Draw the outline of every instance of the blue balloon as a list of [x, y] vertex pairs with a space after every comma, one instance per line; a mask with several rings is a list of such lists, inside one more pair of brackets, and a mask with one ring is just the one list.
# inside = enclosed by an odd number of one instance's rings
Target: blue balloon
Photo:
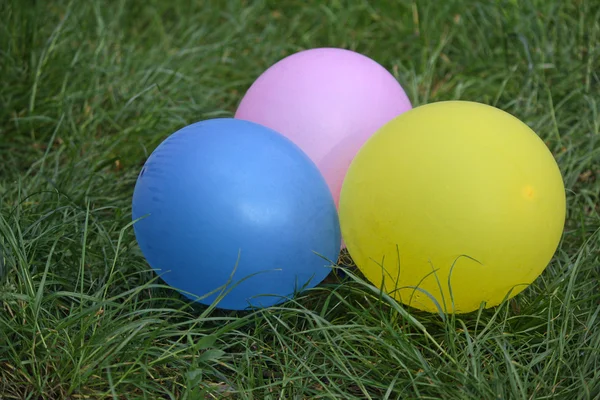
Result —
[[[341, 237], [337, 212], [329, 188], [317, 167], [299, 147], [279, 133], [256, 123], [229, 118], [220, 118], [194, 123], [174, 133], [158, 146], [142, 168], [135, 187], [132, 203], [133, 220], [144, 217], [134, 224], [134, 231], [141, 250], [151, 267], [159, 273], [166, 283], [178, 290], [191, 293], [190, 298], [204, 304], [213, 304], [223, 286], [231, 290], [218, 304], [219, 308], [234, 310], [275, 305], [288, 299], [300, 290], [318, 285], [331, 271], [331, 262], [337, 260], [341, 244]], [[218, 291], [203, 299], [193, 296], [204, 296], [214, 291]]]

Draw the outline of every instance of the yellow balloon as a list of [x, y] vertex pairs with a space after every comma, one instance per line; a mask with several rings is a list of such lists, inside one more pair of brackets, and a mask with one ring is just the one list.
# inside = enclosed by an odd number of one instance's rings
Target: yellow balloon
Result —
[[339, 210], [343, 238], [352, 257], [367, 279], [406, 305], [432, 312], [463, 313], [477, 310], [484, 301], [486, 307], [494, 306], [522, 291], [543, 272], [556, 250], [563, 232], [566, 208], [565, 189], [560, 171], [551, 153], [541, 139], [525, 124], [506, 112], [480, 103], [460, 101], [447, 101], [417, 107], [399, 116], [380, 129], [360, 150], [348, 170], [341, 192]]

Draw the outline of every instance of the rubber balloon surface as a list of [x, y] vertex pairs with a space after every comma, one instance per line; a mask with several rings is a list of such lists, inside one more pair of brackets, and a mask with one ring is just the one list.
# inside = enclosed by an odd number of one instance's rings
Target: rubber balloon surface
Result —
[[139, 245], [149, 263], [168, 284], [195, 300], [197, 296], [208, 296], [197, 301], [208, 305], [217, 299], [219, 288], [231, 289], [218, 304], [219, 308], [238, 310], [251, 306], [264, 307], [280, 303], [304, 288], [312, 287], [321, 282], [330, 271], [330, 260], [336, 262], [340, 246], [340, 234], [337, 213], [331, 194], [317, 167], [295, 144], [275, 131], [251, 122], [226, 118], [204, 121], [190, 125], [176, 132], [159, 145], [146, 162], [138, 178], [133, 197], [133, 219], [142, 218], [133, 225]]
[[291, 139], [316, 163], [326, 180], [337, 204], [342, 183], [350, 162], [367, 139], [391, 119], [412, 108], [411, 104], [403, 89], [394, 76], [374, 60], [353, 51], [336, 48], [316, 48], [295, 53], [277, 62], [263, 73], [251, 86], [239, 104], [235, 117], [255, 122], [271, 128]]
[[368, 279], [404, 303], [423, 310], [462, 313], [478, 309], [483, 301], [490, 308], [519, 293], [540, 275], [550, 261], [561, 239], [566, 213], [565, 191], [560, 171], [551, 153], [541, 139], [526, 125], [511, 115], [494, 107], [471, 102], [451, 101], [430, 104], [408, 111], [387, 124], [368, 141], [351, 164], [341, 192], [340, 215], [343, 236], [351, 256]]

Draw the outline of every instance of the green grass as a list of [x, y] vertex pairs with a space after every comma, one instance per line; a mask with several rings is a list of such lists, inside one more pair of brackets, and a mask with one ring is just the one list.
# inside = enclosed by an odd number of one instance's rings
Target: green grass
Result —
[[[0, 399], [129, 398], [214, 399], [600, 399], [600, 5], [596, 0], [554, 1], [289, 1], [51, 1], [5, 0], [0, 2], [0, 254]], [[489, 103], [512, 113], [535, 129], [554, 153], [562, 171], [568, 195], [568, 218], [562, 243], [547, 270], [523, 294], [494, 309], [447, 318], [406, 309], [356, 276], [324, 284], [279, 307], [244, 313], [227, 313], [192, 305], [159, 281], [139, 253], [132, 230], [130, 201], [135, 180], [145, 157], [168, 135], [191, 122], [219, 116], [231, 116], [244, 91], [263, 70], [283, 56], [302, 49], [324, 45], [350, 48], [374, 58], [397, 76], [415, 105], [454, 98]]]

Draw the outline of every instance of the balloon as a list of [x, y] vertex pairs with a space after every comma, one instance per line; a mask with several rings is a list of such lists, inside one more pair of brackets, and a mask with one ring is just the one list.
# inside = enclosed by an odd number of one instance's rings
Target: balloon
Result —
[[[187, 297], [204, 296], [230, 282], [226, 290], [233, 288], [218, 304], [219, 308], [239, 310], [249, 307], [267, 307], [281, 302], [303, 288], [310, 288], [321, 282], [331, 270], [329, 260], [336, 261], [340, 247], [340, 234], [337, 213], [331, 194], [317, 167], [299, 148], [286, 138], [272, 130], [251, 122], [225, 118], [194, 123], [176, 132], [159, 145], [146, 162], [138, 178], [133, 195], [133, 220], [146, 216], [134, 224], [135, 234], [140, 247], [149, 264], [160, 273], [165, 282], [178, 290], [192, 293]], [[219, 292], [197, 301], [210, 305], [219, 296]]]
[[526, 125], [511, 115], [494, 107], [471, 102], [449, 101], [417, 107], [387, 123], [360, 150], [350, 167], [343, 185], [339, 209], [342, 233], [348, 249], [356, 264], [368, 279], [403, 303], [422, 310], [464, 313], [478, 309], [483, 301], [490, 308], [519, 293], [540, 275], [556, 251], [564, 226], [566, 208], [565, 191], [560, 171], [551, 153], [540, 138]]
[[319, 48], [299, 52], [280, 60], [263, 73], [251, 86], [239, 104], [235, 118], [253, 121], [273, 129], [294, 141], [318, 166], [331, 190], [337, 206], [342, 183], [348, 167], [355, 154], [369, 137], [389, 120], [412, 108], [411, 104], [404, 91], [393, 75], [372, 59], [353, 51], [335, 48]]

